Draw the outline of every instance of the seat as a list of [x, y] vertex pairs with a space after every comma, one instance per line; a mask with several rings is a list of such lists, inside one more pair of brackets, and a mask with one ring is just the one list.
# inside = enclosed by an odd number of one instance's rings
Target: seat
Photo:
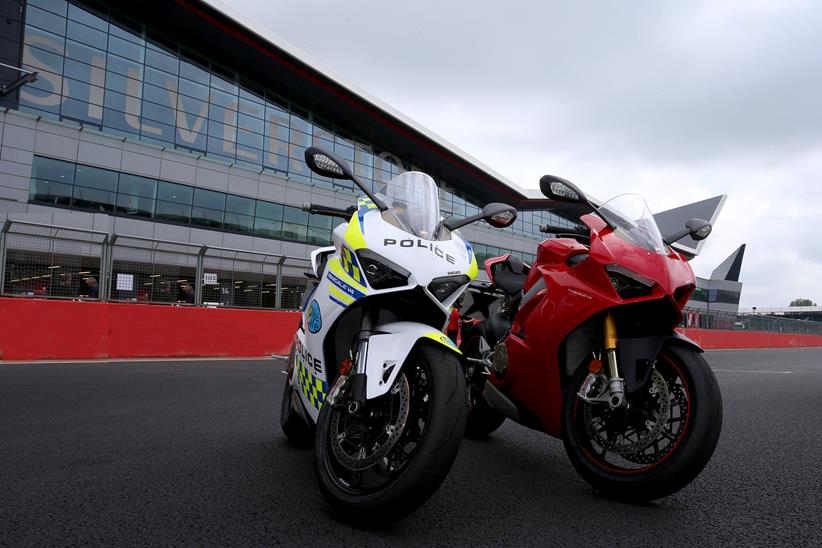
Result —
[[523, 286], [528, 274], [529, 268], [522, 260], [515, 256], [508, 254], [505, 259], [496, 263], [491, 266], [491, 271], [494, 284], [509, 296], [515, 296], [521, 293]]

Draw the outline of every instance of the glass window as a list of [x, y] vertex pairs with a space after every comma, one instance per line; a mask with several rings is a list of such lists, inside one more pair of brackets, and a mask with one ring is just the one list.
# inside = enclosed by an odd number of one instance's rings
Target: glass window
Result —
[[125, 40], [133, 42], [142, 46], [145, 46], [145, 42], [142, 38], [142, 31], [140, 30], [141, 24], [134, 22], [123, 22], [121, 21], [117, 23], [111, 22], [109, 24], [109, 34]]
[[226, 199], [225, 211], [251, 216], [255, 215], [255, 210], [256, 200], [240, 196], [228, 195]]
[[27, 9], [34, 6], [65, 17], [67, 10], [67, 2], [64, 0], [27, 0]]
[[119, 178], [118, 193], [141, 197], [154, 198], [156, 193], [157, 181], [153, 179], [130, 174], [120, 173]]
[[[102, 112], [99, 106], [68, 98], [64, 98], [61, 108], [61, 114], [63, 117], [75, 120], [90, 122], [95, 124], [99, 124], [101, 120]], [[99, 117], [96, 113], [99, 112]]]
[[316, 215], [310, 215], [308, 219], [308, 223], [309, 227], [322, 228], [327, 230], [331, 229], [333, 220], [330, 216]]
[[116, 193], [94, 188], [89, 188], [75, 185], [73, 192], [73, 198], [72, 205], [74, 207], [103, 212], [110, 212], [114, 210], [115, 199]]
[[74, 164], [70, 162], [35, 156], [32, 165], [32, 178], [37, 179], [53, 181], [63, 183], [70, 185], [73, 184], [75, 168]]
[[55, 205], [69, 206], [71, 203], [72, 189], [72, 185], [37, 179], [33, 179], [30, 191], [30, 199], [37, 202]]
[[226, 194], [221, 192], [214, 191], [198, 188], [194, 189], [194, 195], [193, 202], [194, 206], [212, 209], [221, 211], [225, 209]]
[[259, 200], [258, 199], [256, 207], [256, 216], [272, 220], [278, 220], [282, 219], [283, 211], [283, 205], [276, 203]]
[[69, 78], [64, 78], [63, 85], [63, 96], [70, 97], [82, 101], [99, 105], [103, 105], [103, 97], [104, 91], [102, 87], [95, 86], [83, 81], [74, 80]]
[[106, 59], [106, 52], [101, 49], [94, 48], [73, 40], [66, 40], [66, 57], [84, 62], [88, 65], [95, 65], [99, 66], [104, 64]]
[[282, 225], [281, 221], [258, 217], [255, 218], [254, 233], [257, 236], [273, 238], [280, 238], [282, 233]]
[[124, 40], [115, 36], [109, 36], [108, 51], [121, 57], [142, 63], [144, 59], [145, 48], [132, 42]]
[[107, 34], [82, 24], [69, 20], [66, 29], [66, 36], [76, 41], [101, 50], [105, 50], [107, 46]]
[[107, 191], [116, 192], [118, 176], [117, 172], [88, 166], [77, 165], [75, 173], [75, 186], [80, 186]]
[[[44, 72], [43, 67], [48, 67], [49, 71], [56, 74], [56, 78], [49, 78], [52, 80], [60, 81], [60, 72], [62, 72], [63, 62], [63, 57], [55, 53], [34, 47], [27, 48], [24, 57], [24, 65], [30, 70], [35, 70], [41, 73]], [[48, 91], [55, 91], [59, 94], [59, 89], [53, 90], [50, 81], [42, 77], [40, 79], [27, 85], [27, 89], [31, 87]], [[31, 64], [35, 62], [37, 66]]]
[[208, 86], [210, 79], [209, 73], [204, 69], [188, 61], [180, 59], [179, 64], [179, 74], [180, 76]]
[[300, 225], [292, 223], [282, 223], [282, 239], [301, 241], [303, 242], [307, 240], [307, 227], [304, 225]]
[[202, 84], [188, 80], [184, 78], [180, 78], [179, 83], [179, 92], [187, 96], [206, 101], [209, 99], [209, 91], [208, 87]]
[[[163, 106], [147, 100], [147, 101], [142, 102], [142, 116], [148, 119], [168, 124], [169, 123], [173, 124], [175, 121], [175, 110], [167, 106]], [[173, 131], [170, 136], [173, 140]]]
[[188, 224], [190, 220], [191, 210], [191, 206], [177, 203], [163, 201], [157, 200], [155, 208], [155, 217], [156, 219]]
[[157, 194], [157, 199], [180, 204], [189, 205], [192, 203], [193, 187], [179, 184], [162, 181], [160, 181], [158, 185]]
[[254, 224], [254, 217], [226, 211], [224, 219], [224, 225], [225, 229], [249, 234], [253, 232]]
[[178, 60], [177, 58], [149, 47], [146, 51], [145, 56], [145, 63], [147, 67], [152, 67], [164, 71], [164, 72], [176, 75], [178, 71]]
[[118, 194], [115, 211], [121, 214], [129, 215], [148, 218], [152, 218], [154, 207], [154, 200], [148, 197]]
[[303, 211], [299, 208], [288, 206], [283, 206], [283, 220], [290, 223], [295, 223], [305, 225], [307, 225], [308, 217], [308, 213]]
[[194, 225], [204, 226], [214, 228], [221, 228], [223, 225], [223, 211], [200, 207], [192, 207], [192, 214], [191, 223]]
[[66, 20], [62, 17], [50, 12], [42, 10], [33, 6], [29, 5], [26, 10], [26, 24], [31, 25], [50, 32], [60, 35], [65, 35]]
[[104, 32], [108, 31], [108, 23], [102, 17], [80, 8], [73, 4], [69, 3], [68, 16], [69, 19], [82, 23], [88, 26]]
[[323, 245], [327, 245], [330, 241], [331, 233], [330, 229], [325, 228], [307, 227], [307, 237], [306, 241], [311, 244]]

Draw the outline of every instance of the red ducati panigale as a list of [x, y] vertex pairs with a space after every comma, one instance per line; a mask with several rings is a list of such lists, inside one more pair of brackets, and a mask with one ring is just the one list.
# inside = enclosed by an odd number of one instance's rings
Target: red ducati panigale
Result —
[[606, 496], [644, 502], [674, 493], [692, 481], [709, 461], [719, 439], [722, 417], [720, 388], [698, 345], [673, 330], [682, 318], [681, 311], [695, 287], [695, 277], [687, 261], [669, 245], [687, 235], [699, 241], [710, 233], [710, 223], [692, 218], [681, 232], [663, 238], [642, 197], [626, 193], [596, 208], [574, 184], [552, 175], [541, 178], [541, 192], [555, 201], [574, 202], [583, 212], [584, 230], [543, 225], [540, 230], [557, 235], [540, 243], [535, 264], [529, 267], [511, 254], [487, 260], [485, 267], [492, 283], [472, 285], [463, 308], [462, 344], [471, 390], [466, 436], [483, 438], [499, 427], [506, 418], [561, 439], [574, 466], [591, 485]]

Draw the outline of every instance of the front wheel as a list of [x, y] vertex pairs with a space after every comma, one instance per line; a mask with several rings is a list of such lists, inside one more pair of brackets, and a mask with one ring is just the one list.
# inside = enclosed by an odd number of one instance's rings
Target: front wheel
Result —
[[712, 456], [720, 435], [722, 419], [722, 406], [720, 390], [715, 377], [701, 354], [692, 349], [667, 344], [659, 354], [647, 386], [628, 396], [628, 409], [611, 409], [607, 403], [587, 403], [577, 396], [588, 374], [588, 367], [581, 367], [567, 386], [563, 411], [563, 439], [566, 451], [578, 472], [596, 489], [608, 497], [637, 502], [653, 500], [672, 494], [690, 483], [701, 471]]
[[429, 498], [445, 478], [458, 453], [466, 418], [466, 391], [464, 377], [458, 360], [453, 353], [422, 343], [407, 359], [390, 390], [384, 395], [366, 402], [363, 408], [354, 414], [350, 414], [346, 406], [322, 405], [315, 435], [315, 471], [322, 493], [337, 513], [351, 521], [382, 524], [396, 520], [412, 512]]

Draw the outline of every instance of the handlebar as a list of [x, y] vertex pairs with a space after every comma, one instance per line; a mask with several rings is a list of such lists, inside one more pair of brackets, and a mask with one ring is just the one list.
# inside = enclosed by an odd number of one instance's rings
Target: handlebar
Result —
[[331, 216], [338, 217], [348, 220], [357, 209], [357, 206], [350, 206], [344, 209], [332, 207], [333, 206], [317, 205], [308, 202], [303, 202], [302, 206], [302, 210], [312, 214]]
[[539, 225], [539, 231], [544, 233], [563, 234], [571, 234], [583, 236], [589, 236], [589, 232], [590, 231], [576, 228], [562, 227], [554, 225], [544, 224]]

